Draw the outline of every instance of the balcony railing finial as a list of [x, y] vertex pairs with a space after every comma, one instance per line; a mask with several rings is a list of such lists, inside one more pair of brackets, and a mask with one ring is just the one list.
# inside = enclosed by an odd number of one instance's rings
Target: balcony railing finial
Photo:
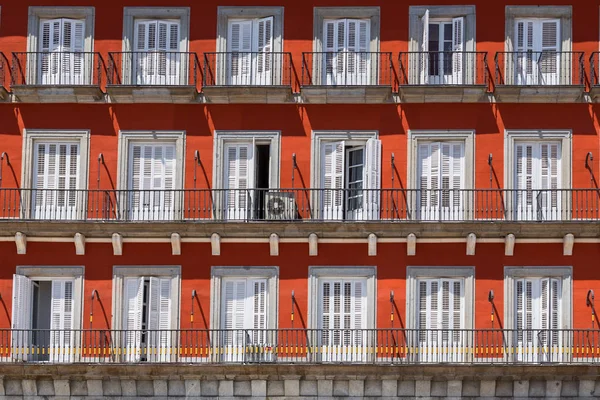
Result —
[[194, 189], [196, 188], [197, 174], [197, 166], [201, 164], [200, 155], [199, 150], [195, 150], [194, 155], [194, 179], [193, 177], [194, 183]]
[[292, 190], [295, 186], [294, 187], [295, 177], [295, 170], [298, 168], [296, 158], [296, 153], [293, 153], [292, 156], [292, 181], [291, 186]]

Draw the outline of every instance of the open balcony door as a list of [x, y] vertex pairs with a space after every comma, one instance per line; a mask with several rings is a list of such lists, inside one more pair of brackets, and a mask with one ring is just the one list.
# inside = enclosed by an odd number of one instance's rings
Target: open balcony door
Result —
[[33, 297], [33, 281], [24, 275], [13, 274], [12, 324], [11, 338], [12, 360], [27, 361], [33, 353], [32, 344], [32, 319]]
[[229, 34], [227, 42], [228, 48], [227, 52], [228, 84], [233, 86], [268, 85], [273, 84], [273, 16], [263, 18], [247, 20], [232, 20], [229, 24]]
[[217, 210], [225, 214], [221, 216], [228, 220], [246, 220], [252, 217], [253, 203], [254, 196], [253, 192], [255, 177], [254, 166], [255, 162], [254, 157], [254, 145], [251, 143], [230, 143], [225, 145], [225, 159], [223, 171], [224, 190], [221, 210]]

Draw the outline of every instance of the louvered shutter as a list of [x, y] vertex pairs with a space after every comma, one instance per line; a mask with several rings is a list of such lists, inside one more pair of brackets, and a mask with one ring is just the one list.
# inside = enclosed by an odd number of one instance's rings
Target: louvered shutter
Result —
[[372, 138], [366, 141], [365, 174], [366, 191], [365, 196], [365, 209], [367, 213], [366, 218], [369, 220], [377, 220], [380, 218], [381, 178], [381, 141], [377, 139]]
[[440, 178], [440, 142], [434, 142], [432, 143], [420, 143], [418, 146], [419, 172], [420, 182], [420, 198], [421, 219], [436, 219], [439, 217], [440, 197], [440, 189], [441, 185]]
[[335, 79], [334, 70], [337, 57], [336, 55], [337, 51], [336, 21], [332, 20], [324, 20], [324, 37], [323, 41], [324, 45], [323, 70], [325, 74], [323, 78], [325, 84], [330, 85], [335, 84]]
[[520, 143], [515, 145], [515, 158], [516, 166], [515, 171], [516, 191], [516, 212], [515, 219], [531, 219], [533, 216], [533, 198], [534, 196], [532, 191], [534, 183], [534, 174], [533, 159], [534, 148], [533, 144], [525, 143]]
[[77, 215], [77, 195], [79, 172], [79, 145], [75, 143], [58, 143], [37, 143], [35, 147], [33, 181], [33, 186], [36, 190], [32, 198], [33, 202], [34, 218], [45, 219], [75, 219]]
[[132, 62], [135, 67], [135, 71], [132, 75], [136, 78], [131, 84], [146, 84], [151, 82], [152, 77], [155, 73], [153, 59], [154, 61], [154, 53], [156, 50], [156, 42], [155, 38], [156, 26], [156, 21], [137, 20], [135, 26], [136, 31], [135, 38], [134, 52], [132, 56], [132, 61], [126, 60], [125, 59], [124, 72], [127, 72], [127, 61]]
[[27, 276], [13, 274], [13, 284], [12, 311], [11, 315], [12, 321], [12, 348], [14, 352], [11, 357], [14, 359], [26, 360], [28, 355], [21, 351], [29, 348], [31, 344], [32, 315], [33, 301], [33, 282]]
[[169, 361], [171, 353], [170, 349], [171, 345], [171, 331], [172, 327], [171, 322], [172, 305], [171, 292], [171, 278], [150, 277], [149, 298], [148, 328], [150, 332], [148, 332], [148, 354], [153, 356], [156, 361]]
[[421, 45], [421, 53], [416, 61], [418, 62], [420, 78], [420, 84], [427, 84], [429, 76], [429, 10], [426, 10], [424, 15], [421, 19], [422, 40]]
[[222, 319], [223, 323], [222, 341], [225, 348], [224, 359], [232, 361], [241, 361], [241, 354], [243, 354], [243, 347], [245, 344], [245, 336], [244, 327], [245, 329], [246, 307], [247, 283], [245, 279], [229, 279], [224, 281], [223, 286], [223, 299], [222, 303], [223, 315]]
[[130, 164], [130, 219], [156, 219], [160, 220], [173, 218], [175, 203], [175, 194], [176, 150], [174, 144], [137, 144], [133, 143], [130, 148], [131, 159]]
[[441, 151], [440, 169], [441, 175], [441, 181], [440, 218], [446, 220], [456, 220], [462, 218], [462, 197], [461, 192], [463, 175], [463, 153], [462, 144], [447, 142], [439, 144]]
[[534, 29], [535, 21], [531, 20], [522, 20], [520, 19], [515, 21], [516, 54], [514, 56], [516, 85], [528, 85], [537, 83], [537, 69], [535, 65], [538, 58], [531, 52], [536, 51], [534, 36]]
[[[536, 293], [534, 293], [534, 281], [527, 279], [516, 279], [516, 318], [517, 340], [520, 347], [530, 347], [533, 345], [534, 335], [533, 331], [534, 327], [533, 321], [534, 317], [534, 297]], [[539, 293], [537, 295], [539, 298]]]
[[157, 40], [159, 53], [157, 57], [157, 84], [168, 85], [179, 85], [180, 62], [181, 63], [179, 51], [179, 22], [173, 21], [158, 21], [158, 36]]
[[323, 214], [322, 219], [328, 219], [339, 220], [343, 219], [344, 188], [345, 170], [345, 150], [344, 141], [338, 142], [327, 142], [322, 144], [321, 152], [322, 161], [321, 165], [322, 173], [322, 188], [323, 192], [322, 199]]
[[253, 20], [233, 20], [229, 22], [229, 34], [228, 38], [229, 54], [230, 59], [228, 63], [229, 65], [229, 72], [230, 84], [235, 85], [247, 85], [251, 83], [251, 63], [252, 41], [252, 36]]
[[255, 63], [256, 77], [252, 84], [255, 85], [268, 85], [272, 83], [273, 79], [272, 73], [273, 67], [272, 62], [273, 64], [273, 22], [274, 18], [272, 16], [256, 20], [255, 36], [255, 51], [257, 53], [253, 59], [253, 63]]
[[452, 46], [453, 50], [452, 59], [452, 84], [463, 84], [463, 62], [465, 54], [463, 53], [464, 49], [464, 17], [452, 18]]
[[124, 279], [124, 285], [123, 290], [124, 294], [123, 307], [123, 330], [122, 337], [124, 338], [125, 360], [132, 362], [139, 361], [141, 352], [141, 335], [142, 323], [143, 301], [144, 281], [144, 277], [131, 277]]
[[[541, 35], [541, 48], [538, 50], [542, 52], [539, 62], [539, 70], [541, 82], [538, 84], [555, 85], [560, 84], [560, 77], [559, 73], [560, 69], [560, 31], [560, 20], [548, 20], [538, 21], [539, 30]], [[572, 59], [566, 64], [570, 67]], [[571, 84], [570, 80], [562, 83]]]
[[226, 189], [224, 205], [227, 219], [247, 219], [252, 206], [252, 196], [251, 191], [254, 187], [254, 170], [253, 147], [250, 143], [231, 143], [225, 145], [225, 156], [223, 181]]
[[537, 211], [542, 214], [541, 217], [545, 220], [553, 220], [563, 217], [560, 214], [560, 196], [557, 190], [559, 187], [559, 182], [560, 160], [559, 143], [540, 143], [540, 152], [539, 187], [542, 191], [537, 195], [538, 199], [537, 204], [541, 209]]
[[268, 344], [267, 321], [267, 279], [248, 279], [248, 285], [247, 292], [252, 295], [246, 300], [247, 315], [248, 315], [252, 318], [251, 325], [247, 325], [246, 328], [253, 329], [251, 336], [251, 341], [253, 345], [263, 345]]
[[57, 84], [60, 77], [60, 68], [61, 34], [61, 19], [56, 19], [52, 20], [42, 20], [40, 23], [40, 33], [39, 50], [42, 54], [39, 55], [38, 76], [38, 80], [42, 85], [53, 84]]
[[84, 48], [84, 22], [79, 20], [62, 19], [62, 30], [61, 63], [61, 77], [58, 83], [65, 84], [84, 84], [84, 56], [83, 52]]
[[50, 312], [51, 316], [50, 347], [50, 359], [56, 361], [61, 361], [63, 362], [72, 360], [73, 355], [72, 351], [74, 335], [73, 328], [73, 290], [74, 282], [71, 280], [52, 280], [52, 286]]

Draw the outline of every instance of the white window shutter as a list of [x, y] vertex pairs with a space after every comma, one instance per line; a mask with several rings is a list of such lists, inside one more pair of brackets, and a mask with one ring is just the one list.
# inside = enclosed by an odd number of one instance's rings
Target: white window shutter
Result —
[[366, 144], [365, 177], [366, 188], [365, 199], [365, 208], [367, 211], [367, 220], [378, 220], [380, 216], [380, 201], [381, 195], [380, 191], [381, 185], [381, 140], [373, 138], [367, 140]]
[[321, 153], [322, 161], [321, 165], [322, 173], [322, 188], [323, 192], [322, 197], [323, 219], [342, 219], [343, 215], [344, 195], [343, 191], [345, 174], [345, 146], [343, 141], [338, 142], [326, 142], [322, 144]]
[[[352, 300], [353, 304], [350, 310], [350, 315], [352, 316], [353, 322], [352, 326], [346, 328], [357, 329], [366, 329], [366, 291], [365, 282], [362, 280], [357, 280], [352, 282], [353, 291], [352, 296]], [[354, 337], [358, 338], [362, 335], [357, 335]]]
[[[30, 330], [32, 327], [32, 321], [33, 291], [33, 284], [30, 278], [23, 275], [13, 274], [13, 283], [12, 318], [12, 329], [19, 330]], [[20, 343], [21, 346], [26, 343]]]
[[172, 325], [171, 324], [171, 278], [157, 277], [150, 277], [149, 298], [148, 328], [150, 331], [148, 334], [148, 353], [160, 361], [167, 361], [170, 357], [169, 351]]
[[418, 61], [419, 62], [420, 84], [427, 84], [429, 76], [429, 14], [429, 10], [426, 10], [421, 20], [421, 29], [422, 33], [421, 44], [421, 54]]
[[57, 361], [68, 361], [72, 359], [73, 355], [71, 349], [74, 345], [73, 340], [73, 292], [74, 282], [71, 280], [52, 280], [51, 294], [50, 349], [50, 359]]
[[250, 307], [252, 318], [252, 329], [257, 329], [262, 330], [267, 329], [267, 279], [254, 279], [249, 281], [251, 292], [252, 294]]
[[334, 81], [334, 64], [336, 57], [334, 53], [337, 52], [337, 34], [336, 36], [337, 26], [336, 21], [332, 20], [324, 20], [324, 27], [323, 50], [325, 52], [323, 60], [323, 65], [325, 84], [332, 84]]
[[246, 219], [252, 204], [252, 195], [250, 191], [254, 186], [254, 170], [253, 145], [249, 143], [230, 143], [225, 145], [225, 159], [223, 173], [223, 181], [226, 189], [230, 189], [225, 194], [226, 197], [224, 205], [227, 212], [227, 219]]
[[255, 33], [256, 51], [258, 53], [255, 58], [257, 75], [255, 84], [270, 84], [272, 78], [270, 74], [273, 60], [271, 54], [273, 50], [273, 24], [274, 18], [271, 16], [266, 18], [258, 19], [256, 22], [257, 27], [254, 29]]
[[228, 42], [229, 50], [229, 75], [232, 85], [242, 85], [251, 83], [251, 64], [252, 40], [253, 20], [232, 20], [229, 24], [229, 38]]
[[463, 80], [464, 40], [464, 17], [459, 17], [457, 18], [453, 18], [452, 23], [452, 47], [453, 45], [452, 66], [453, 84], [462, 84]]
[[245, 279], [226, 279], [223, 284], [223, 297], [222, 306], [223, 308], [222, 329], [226, 330], [223, 334], [223, 345], [229, 348], [227, 355], [235, 360], [237, 356], [233, 354], [235, 350], [230, 349], [243, 346], [245, 338], [243, 330], [245, 328], [246, 308], [246, 295], [247, 283]]
[[124, 331], [122, 336], [124, 341], [125, 353], [125, 360], [131, 362], [140, 360], [143, 301], [144, 281], [144, 277], [130, 277], [124, 279], [124, 285], [123, 290], [124, 298], [122, 302], [123, 308], [122, 312], [123, 316], [122, 328]]
[[[561, 70], [560, 63], [560, 19], [553, 20], [544, 20], [540, 22], [541, 38], [541, 49], [542, 53], [539, 62], [539, 74], [543, 84], [551, 84], [555, 85], [560, 83], [561, 76], [560, 75]], [[566, 57], [567, 69], [572, 65], [572, 61]], [[568, 74], [567, 76], [562, 78], [569, 78]]]

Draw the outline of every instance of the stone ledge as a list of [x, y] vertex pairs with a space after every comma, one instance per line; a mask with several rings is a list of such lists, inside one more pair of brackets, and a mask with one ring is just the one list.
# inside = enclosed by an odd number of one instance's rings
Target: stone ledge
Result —
[[359, 222], [235, 222], [230, 223], [189, 221], [175, 222], [140, 222], [132, 223], [110, 222], [56, 222], [5, 220], [0, 222], [0, 236], [14, 236], [19, 231], [30, 237], [73, 237], [75, 233], [80, 233], [87, 238], [110, 238], [116, 232], [127, 238], [161, 238], [170, 239], [173, 232], [179, 233], [182, 238], [192, 237], [209, 239], [214, 232], [225, 238], [243, 238], [247, 237], [268, 239], [273, 232], [281, 238], [307, 238], [313, 232], [320, 238], [358, 238], [366, 240], [369, 234], [373, 233], [379, 238], [405, 238], [412, 233], [418, 238], [466, 238], [468, 234], [473, 233], [479, 238], [492, 238], [503, 239], [509, 234], [514, 234], [518, 239], [527, 238], [546, 238], [563, 239], [566, 234], [573, 234], [576, 239], [600, 237], [600, 225], [597, 221], [583, 222], [578, 221], [558, 222], [452, 222], [443, 223], [435, 222], [414, 222], [410, 221], [394, 222], [379, 221]]

